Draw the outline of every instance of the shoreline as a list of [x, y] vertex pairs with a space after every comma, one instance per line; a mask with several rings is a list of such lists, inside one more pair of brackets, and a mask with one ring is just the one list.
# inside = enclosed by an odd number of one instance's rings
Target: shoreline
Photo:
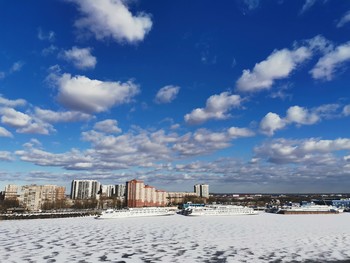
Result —
[[33, 213], [13, 214], [0, 214], [0, 221], [3, 220], [15, 220], [34, 219], [42, 219], [59, 218], [80, 217], [95, 216], [99, 214], [98, 212], [94, 211], [85, 211], [83, 212], [65, 212], [45, 213]]

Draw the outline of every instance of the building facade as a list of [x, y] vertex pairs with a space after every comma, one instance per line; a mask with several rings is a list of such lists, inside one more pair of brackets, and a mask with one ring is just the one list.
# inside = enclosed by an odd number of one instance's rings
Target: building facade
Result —
[[119, 184], [115, 186], [116, 191], [115, 192], [116, 197], [125, 197], [126, 193], [126, 185], [124, 184]]
[[135, 180], [128, 181], [126, 184], [126, 188], [127, 194], [126, 192], [127, 201], [126, 203], [128, 207], [143, 207], [144, 205], [144, 190], [145, 186], [143, 181], [138, 180], [134, 179]]
[[101, 188], [101, 194], [105, 197], [109, 198], [113, 196], [115, 196], [115, 190], [116, 192], [115, 185], [102, 185]]
[[204, 198], [209, 198], [209, 185], [207, 184], [197, 184], [195, 185], [194, 186], [194, 194], [195, 192], [197, 196]]
[[145, 185], [143, 181], [134, 179], [126, 183], [126, 199], [127, 197], [126, 203], [128, 207], [140, 207], [161, 206], [165, 206], [167, 202], [166, 203], [166, 199], [167, 195], [165, 191], [155, 189], [153, 186]]
[[101, 185], [101, 194], [105, 197], [109, 198], [114, 197], [124, 198], [125, 197], [126, 189], [126, 185], [124, 184], [119, 184], [117, 185]]
[[101, 184], [98, 181], [94, 180], [73, 180], [71, 186], [71, 193], [70, 195], [71, 199], [94, 199], [98, 198], [98, 193], [100, 192], [100, 188]]
[[10, 184], [5, 186], [4, 196], [4, 200], [16, 200], [18, 197], [18, 193], [19, 187], [16, 185]]
[[198, 196], [197, 193], [193, 192], [168, 192], [167, 195], [167, 203], [170, 204], [180, 204], [184, 203], [186, 198], [189, 197], [196, 197]]
[[54, 203], [65, 199], [65, 187], [61, 186], [51, 185], [28, 185], [26, 186], [22, 186], [19, 200], [21, 205], [26, 209], [32, 211], [39, 211], [45, 203]]
[[200, 192], [201, 194], [199, 195], [203, 198], [209, 198], [209, 185], [207, 184], [201, 184], [201, 188]]

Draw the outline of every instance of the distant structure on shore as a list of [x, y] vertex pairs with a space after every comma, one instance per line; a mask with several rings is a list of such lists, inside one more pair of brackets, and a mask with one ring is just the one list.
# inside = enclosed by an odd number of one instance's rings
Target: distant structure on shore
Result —
[[103, 185], [101, 186], [101, 190], [100, 195], [107, 198], [116, 197], [124, 197], [126, 192], [126, 185], [124, 184], [119, 184], [117, 185]]
[[112, 185], [114, 184], [102, 185], [98, 180], [72, 180], [71, 184], [70, 199], [65, 196], [65, 187], [53, 185], [31, 185], [21, 186], [10, 184], [5, 187], [5, 191], [0, 192], [0, 200], [5, 200], [9, 206], [17, 207], [29, 211], [36, 211], [67, 207], [84, 208], [88, 208], [125, 207], [161, 207], [171, 205], [181, 204], [187, 201], [199, 200], [204, 203], [209, 197], [209, 184], [198, 184], [194, 185], [194, 192], [167, 192], [146, 184], [141, 180], [134, 179], [122, 184]]
[[98, 181], [94, 180], [73, 180], [71, 186], [71, 196], [70, 194], [71, 199], [87, 199], [96, 198], [96, 197], [100, 190], [101, 185]]
[[4, 200], [12, 200], [17, 199], [18, 195], [18, 188], [20, 188], [16, 185], [10, 184], [5, 186], [4, 196]]
[[183, 203], [186, 198], [193, 198], [198, 197], [207, 199], [209, 196], [209, 185], [205, 184], [196, 184], [194, 187], [194, 192], [167, 192], [146, 184], [142, 180], [132, 179], [134, 180], [127, 181], [126, 184], [112, 185], [103, 185], [95, 180], [73, 180], [71, 186], [71, 192], [70, 196], [72, 200], [82, 200], [107, 198], [119, 198], [118, 200], [123, 203], [128, 207], [142, 207], [165, 206], [169, 204]]
[[103, 185], [99, 182], [95, 180], [73, 180], [71, 184], [71, 189], [70, 198], [74, 200], [76, 199], [80, 200], [89, 199], [98, 199], [101, 197], [109, 198], [114, 197], [124, 197], [126, 190], [126, 184], [110, 185]]
[[167, 203], [166, 198], [166, 192], [162, 190], [154, 189], [156, 188], [149, 185], [145, 185], [143, 181], [134, 179], [126, 183], [126, 202], [128, 207], [159, 207], [166, 206]]
[[65, 187], [61, 186], [53, 185], [28, 185], [20, 187], [19, 186], [10, 184], [5, 187], [5, 190], [3, 195], [3, 199], [7, 201], [18, 201], [19, 205], [25, 209], [31, 211], [39, 211], [44, 206], [50, 203], [55, 203], [60, 201], [65, 200]]
[[143, 181], [134, 179], [126, 183], [126, 203], [128, 207], [140, 207], [161, 206], [165, 206], [171, 204], [176, 204], [183, 203], [186, 198], [194, 198], [199, 197], [205, 200], [209, 198], [209, 184], [198, 184], [194, 185], [194, 192], [166, 192], [162, 190], [155, 189], [153, 186], [145, 185]]
[[209, 185], [207, 184], [197, 184], [195, 185], [194, 186], [194, 191], [196, 194], [198, 196], [202, 198], [209, 198]]

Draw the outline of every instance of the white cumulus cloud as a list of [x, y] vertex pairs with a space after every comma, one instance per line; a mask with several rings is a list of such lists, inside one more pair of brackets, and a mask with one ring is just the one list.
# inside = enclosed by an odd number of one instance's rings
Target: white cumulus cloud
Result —
[[32, 122], [28, 123], [29, 124], [25, 126], [17, 129], [16, 132], [20, 133], [31, 134], [36, 134], [49, 135], [50, 133], [55, 131], [55, 129], [48, 123], [37, 121], [33, 120]]
[[311, 52], [308, 48], [304, 47], [300, 47], [294, 50], [283, 49], [281, 50], [276, 50], [265, 60], [255, 65], [252, 71], [248, 70], [243, 70], [243, 75], [236, 81], [237, 90], [244, 92], [254, 92], [262, 90], [271, 88], [275, 80], [285, 78], [289, 76], [293, 70], [295, 70], [297, 66], [303, 62], [311, 56]]
[[86, 121], [92, 118], [92, 116], [88, 114], [76, 111], [55, 112], [51, 110], [43, 109], [36, 107], [34, 111], [36, 117], [43, 121], [51, 123], [64, 122]]
[[319, 117], [316, 113], [312, 112], [307, 111], [309, 110], [299, 106], [291, 106], [287, 111], [287, 115], [286, 120], [289, 122], [293, 122], [299, 124], [308, 125], [313, 124], [319, 121]]
[[27, 126], [30, 122], [31, 121], [31, 117], [28, 115], [19, 111], [17, 111], [11, 108], [1, 108], [0, 111], [1, 118], [1, 122], [6, 125], [8, 125], [12, 127], [19, 128]]
[[254, 136], [254, 132], [247, 128], [232, 127], [228, 129], [228, 133], [231, 138], [245, 137], [249, 137]]
[[284, 128], [286, 125], [286, 123], [284, 119], [280, 118], [280, 116], [279, 115], [275, 113], [270, 112], [265, 115], [265, 117], [261, 120], [260, 125], [260, 131], [264, 134], [271, 136], [273, 135], [275, 131]]
[[130, 102], [133, 97], [139, 93], [139, 87], [131, 81], [125, 82], [126, 83], [95, 80], [84, 76], [72, 76], [66, 73], [56, 79], [59, 91], [57, 97], [58, 101], [68, 108], [73, 110], [87, 113], [100, 112], [106, 111], [112, 107], [118, 105]]
[[94, 129], [98, 131], [100, 131], [106, 133], [119, 133], [122, 131], [118, 126], [118, 122], [115, 120], [110, 119], [106, 119], [106, 120], [98, 122], [94, 125]]
[[79, 69], [94, 69], [97, 62], [96, 56], [95, 58], [91, 53], [91, 48], [79, 48], [75, 46], [71, 48], [73, 49], [68, 50], [64, 50], [59, 56], [69, 62], [73, 63], [74, 66]]
[[232, 95], [228, 92], [224, 92], [220, 94], [211, 96], [207, 100], [205, 108], [199, 108], [195, 109], [190, 113], [185, 115], [185, 121], [190, 124], [198, 124], [203, 123], [211, 119], [221, 120], [229, 118], [230, 116], [228, 112], [230, 110], [233, 108], [237, 108], [241, 105], [242, 99], [239, 95]]
[[12, 138], [13, 136], [11, 132], [10, 132], [6, 129], [2, 127], [0, 127], [0, 137], [8, 137]]
[[70, 0], [77, 4], [79, 10], [82, 15], [75, 23], [76, 27], [91, 33], [99, 40], [107, 39], [111, 38], [119, 42], [125, 42], [134, 43], [143, 40], [145, 36], [152, 28], [152, 21], [150, 15], [141, 12], [135, 15], [131, 13], [126, 5], [127, 1], [117, 0], [102, 0], [98, 1], [92, 0]]
[[12, 107], [23, 106], [27, 104], [26, 100], [22, 99], [11, 100], [4, 98], [0, 93], [0, 105], [8, 107]]
[[265, 159], [271, 162], [279, 164], [288, 163], [307, 163], [323, 165], [332, 163], [336, 164], [336, 159], [332, 156], [332, 152], [350, 150], [350, 139], [346, 138], [340, 138], [333, 140], [326, 140], [315, 138], [308, 138], [310, 139], [298, 140], [277, 139], [266, 142], [254, 149], [257, 157]]
[[333, 50], [334, 49], [334, 45], [333, 42], [327, 39], [321, 35], [316, 35], [315, 37], [302, 41], [310, 50], [314, 52], [317, 51], [322, 52], [320, 53], [325, 54]]
[[1, 123], [2, 123], [11, 127], [16, 128], [16, 132], [20, 133], [35, 134], [42, 134], [46, 135], [53, 131], [55, 131], [53, 127], [48, 123], [42, 121], [30, 115], [16, 110], [12, 108], [5, 107], [0, 109]]
[[323, 79], [328, 80], [328, 81], [333, 79], [336, 69], [339, 69], [343, 64], [344, 63], [350, 61], [350, 42], [337, 46], [333, 51], [329, 52], [319, 59], [317, 63], [314, 67], [310, 72], [313, 78], [316, 79]]
[[160, 104], [163, 103], [169, 103], [176, 99], [178, 93], [181, 87], [169, 85], [160, 89], [157, 93], [155, 98], [155, 102]]
[[261, 133], [271, 136], [274, 135], [274, 132], [284, 128], [288, 125], [294, 124], [298, 126], [305, 125], [312, 125], [319, 122], [323, 119], [330, 119], [338, 117], [342, 114], [346, 116], [347, 107], [343, 108], [342, 112], [339, 112], [340, 105], [336, 104], [325, 104], [323, 105], [309, 109], [303, 107], [297, 106], [298, 105], [289, 107], [286, 113], [286, 117], [280, 117], [278, 114], [270, 112], [261, 120], [260, 125], [260, 129]]

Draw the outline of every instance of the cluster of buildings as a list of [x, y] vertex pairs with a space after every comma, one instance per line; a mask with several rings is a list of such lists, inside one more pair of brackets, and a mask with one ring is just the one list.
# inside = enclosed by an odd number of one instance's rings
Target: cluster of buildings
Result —
[[[77, 200], [98, 200], [102, 205], [106, 202], [111, 199], [117, 200], [125, 206], [130, 207], [140, 207], [163, 206], [182, 203], [187, 199], [201, 198], [204, 202], [209, 196], [209, 185], [205, 184], [198, 184], [194, 185], [194, 192], [167, 192], [145, 184], [144, 181], [134, 179], [123, 184], [113, 185], [103, 185], [96, 180], [73, 180], [71, 184], [70, 200], [72, 204]], [[53, 185], [29, 185], [20, 187], [16, 185], [7, 185], [4, 192], [0, 192], [0, 198], [4, 200], [17, 200], [20, 206], [29, 211], [38, 211], [42, 209], [44, 204], [67, 200], [65, 193], [65, 187]]]
[[18, 201], [19, 205], [24, 208], [31, 211], [37, 211], [41, 209], [45, 204], [49, 204], [54, 203], [65, 200], [66, 196], [65, 195], [65, 187], [61, 186], [51, 185], [28, 185], [20, 187], [19, 186], [10, 184], [5, 187], [5, 191], [1, 195], [1, 199], [6, 200]]
[[113, 185], [101, 185], [97, 180], [73, 180], [71, 190], [71, 199], [87, 199], [116, 198], [123, 202], [128, 207], [136, 207], [165, 206], [169, 204], [175, 204], [182, 203], [187, 198], [192, 197], [194, 198], [199, 197], [205, 199], [209, 198], [209, 184], [198, 184], [194, 185], [194, 192], [167, 192], [145, 184], [144, 181], [134, 179], [123, 184]]

